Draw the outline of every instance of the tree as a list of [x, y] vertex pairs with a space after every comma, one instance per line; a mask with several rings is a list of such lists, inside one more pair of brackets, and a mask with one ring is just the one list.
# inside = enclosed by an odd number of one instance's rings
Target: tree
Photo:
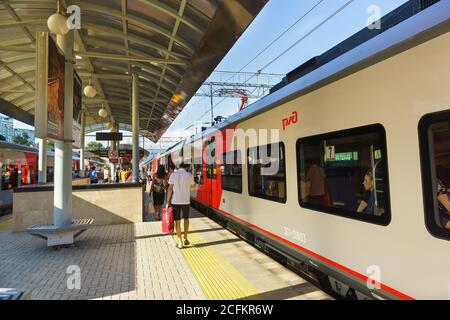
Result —
[[32, 142], [27, 132], [26, 131], [22, 131], [19, 135], [14, 136], [12, 139], [12, 141], [16, 144], [27, 146], [33, 146], [34, 144], [33, 140]]
[[55, 147], [55, 143], [53, 141], [47, 140], [47, 146], [48, 150], [50, 150], [54, 151]]
[[103, 145], [100, 143], [96, 141], [90, 141], [86, 146], [86, 150], [91, 151], [101, 151], [103, 149]]

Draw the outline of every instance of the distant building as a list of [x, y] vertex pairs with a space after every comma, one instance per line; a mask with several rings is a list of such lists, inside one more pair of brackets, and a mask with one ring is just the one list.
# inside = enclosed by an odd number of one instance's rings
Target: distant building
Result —
[[[30, 139], [30, 141], [34, 143], [35, 139], [35, 131], [33, 130], [28, 129], [24, 129], [14, 128], [13, 131], [13, 136], [17, 136], [22, 134], [23, 132], [27, 133]], [[11, 138], [12, 140], [12, 137]]]
[[[6, 138], [7, 143], [8, 142], [12, 142], [12, 139], [14, 135], [13, 122], [13, 118], [3, 115], [0, 114], [0, 135], [1, 135]], [[34, 132], [33, 135], [34, 137]]]

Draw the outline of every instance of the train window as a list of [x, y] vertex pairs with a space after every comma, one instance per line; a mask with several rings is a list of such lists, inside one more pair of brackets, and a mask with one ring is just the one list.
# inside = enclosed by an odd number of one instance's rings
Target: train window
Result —
[[222, 184], [222, 188], [225, 190], [238, 193], [242, 193], [242, 164], [241, 151], [238, 150], [222, 154], [221, 170]]
[[257, 197], [277, 202], [284, 203], [286, 202], [286, 185], [285, 162], [285, 150], [283, 142], [274, 144], [249, 148], [247, 152], [248, 162], [248, 172], [249, 192], [250, 196]]
[[419, 126], [420, 146], [421, 155], [422, 173], [425, 213], [425, 220], [427, 228], [432, 235], [441, 238], [450, 239], [450, 199], [449, 195], [450, 187], [450, 111], [427, 115], [421, 119]]
[[369, 126], [303, 138], [297, 140], [297, 160], [299, 192], [299, 202], [302, 207], [386, 226], [390, 221], [390, 209], [385, 130], [382, 125], [377, 124]]
[[203, 185], [203, 171], [202, 162], [202, 158], [195, 158], [194, 161], [193, 168], [194, 166], [194, 180], [196, 184]]

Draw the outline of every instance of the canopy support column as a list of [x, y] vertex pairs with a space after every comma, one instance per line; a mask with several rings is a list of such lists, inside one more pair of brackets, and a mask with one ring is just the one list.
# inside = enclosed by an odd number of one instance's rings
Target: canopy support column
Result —
[[139, 182], [139, 89], [138, 76], [135, 72], [132, 75], [132, 160], [133, 178], [133, 182], [135, 183]]
[[80, 141], [80, 177], [84, 178], [85, 176], [85, 118], [86, 118], [84, 109], [83, 111], [82, 109], [81, 118], [81, 128], [80, 132], [81, 136]]
[[73, 112], [73, 76], [74, 72], [73, 55], [73, 48], [74, 34], [72, 30], [63, 36], [57, 35], [57, 41], [58, 45], [63, 51], [65, 58], [64, 102], [64, 141], [57, 141], [55, 144], [54, 197], [53, 224], [57, 227], [63, 227], [72, 224], [72, 148]]

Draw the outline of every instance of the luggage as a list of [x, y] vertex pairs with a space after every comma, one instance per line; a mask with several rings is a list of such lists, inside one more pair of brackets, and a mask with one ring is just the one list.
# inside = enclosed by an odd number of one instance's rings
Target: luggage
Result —
[[169, 209], [163, 208], [162, 211], [162, 219], [161, 217], [162, 223], [162, 231], [164, 234], [168, 234], [173, 233], [174, 229], [174, 223], [173, 208], [171, 207], [167, 208]]

